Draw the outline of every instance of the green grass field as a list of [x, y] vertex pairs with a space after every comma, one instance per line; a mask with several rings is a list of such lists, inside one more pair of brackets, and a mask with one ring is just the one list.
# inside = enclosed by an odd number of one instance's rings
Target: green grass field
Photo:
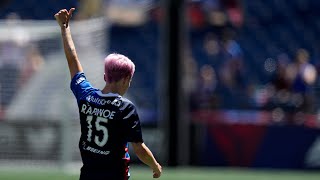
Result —
[[[163, 174], [160, 180], [320, 180], [320, 171], [290, 171], [268, 170], [237, 169], [223, 168], [164, 168]], [[36, 170], [21, 171], [13, 170], [0, 170], [0, 180], [77, 180], [79, 175], [75, 174], [71, 175], [70, 173], [66, 173], [62, 171], [52, 170], [42, 170], [44, 171]], [[153, 179], [150, 169], [140, 168], [132, 168], [131, 171], [132, 176], [130, 180], [148, 180]]]

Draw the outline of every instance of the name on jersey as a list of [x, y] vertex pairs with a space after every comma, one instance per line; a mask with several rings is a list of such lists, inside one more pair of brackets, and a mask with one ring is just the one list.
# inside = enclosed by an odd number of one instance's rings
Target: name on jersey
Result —
[[116, 112], [115, 111], [111, 111], [107, 109], [93, 108], [90, 106], [85, 105], [87, 104], [83, 104], [81, 108], [81, 113], [87, 114], [89, 115], [93, 115], [106, 118], [109, 119], [113, 119]]
[[118, 107], [120, 106], [122, 101], [115, 99], [113, 101], [109, 100], [101, 99], [100, 98], [89, 95], [89, 96], [86, 97], [86, 99], [88, 102], [92, 102], [100, 105], [110, 104]]

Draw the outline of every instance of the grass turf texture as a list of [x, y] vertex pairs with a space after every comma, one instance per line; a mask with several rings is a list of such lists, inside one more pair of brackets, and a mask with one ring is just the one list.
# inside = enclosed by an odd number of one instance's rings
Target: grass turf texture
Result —
[[[294, 171], [272, 170], [264, 170], [242, 169], [218, 168], [166, 168], [165, 166], [163, 174], [160, 180], [225, 180], [320, 180], [320, 171]], [[62, 171], [52, 170], [44, 170], [46, 171], [36, 170], [21, 171], [15, 170], [0, 170], [0, 179], [3, 180], [66, 180], [78, 180], [79, 175], [66, 173]], [[129, 180], [149, 180], [153, 179], [152, 174], [150, 170], [145, 168], [132, 168], [131, 171], [132, 176]]]

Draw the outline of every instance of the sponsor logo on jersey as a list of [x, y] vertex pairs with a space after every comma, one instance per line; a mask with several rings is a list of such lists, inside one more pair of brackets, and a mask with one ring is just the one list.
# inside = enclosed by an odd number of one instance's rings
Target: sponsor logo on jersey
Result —
[[[115, 99], [111, 102], [111, 105], [113, 105], [117, 107], [121, 107], [120, 106], [122, 102], [121, 100]], [[109, 104], [109, 103], [108, 102], [108, 104]]]
[[86, 79], [83, 77], [79, 77], [76, 81], [76, 85], [78, 85]]
[[108, 104], [115, 105], [113, 106], [120, 107], [122, 103], [122, 101], [121, 100], [115, 99], [113, 101], [109, 100], [101, 99], [99, 97], [95, 97], [91, 95], [90, 95], [86, 97], [87, 102], [90, 102], [95, 103], [99, 105], [103, 105]]
[[97, 149], [87, 145], [86, 144], [85, 142], [81, 143], [83, 144], [83, 150], [89, 151], [93, 153], [104, 155], [107, 155], [111, 152], [109, 151], [105, 151]]
[[104, 105], [108, 102], [104, 99], [101, 99], [97, 97], [95, 97], [91, 95], [90, 95], [86, 97], [86, 100], [89, 102], [95, 103], [100, 105]]

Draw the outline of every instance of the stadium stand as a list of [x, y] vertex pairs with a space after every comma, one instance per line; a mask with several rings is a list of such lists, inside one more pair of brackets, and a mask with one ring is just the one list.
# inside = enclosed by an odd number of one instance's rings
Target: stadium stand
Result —
[[21, 18], [24, 19], [45, 20], [52, 19], [52, 14], [63, 8], [77, 7], [79, 1], [75, 0], [56, 1], [56, 0], [41, 1], [33, 0], [21, 0], [23, 1], [15, 0], [8, 0], [8, 2], [4, 4], [0, 12], [0, 19], [4, 19], [10, 13], [14, 12], [18, 13]]
[[[234, 26], [229, 20], [222, 26], [216, 26], [208, 23], [208, 19], [200, 22], [205, 22], [204, 26], [190, 27], [190, 46], [193, 58], [196, 60], [199, 68], [206, 64], [211, 64], [216, 71], [224, 68], [225, 62], [229, 60], [235, 53], [241, 60], [244, 67], [241, 73], [244, 78], [241, 81], [247, 86], [259, 87], [269, 83], [273, 74], [265, 69], [266, 60], [270, 58], [274, 60], [281, 54], [287, 54], [289, 61], [293, 61], [297, 49], [302, 48], [306, 49], [310, 55], [310, 63], [318, 67], [319, 50], [318, 52], [319, 42], [316, 37], [320, 29], [320, 22], [316, 17], [320, 15], [317, 9], [319, 2], [315, 0], [309, 0], [305, 1], [297, 0], [289, 0], [281, 1], [273, 0], [264, 2], [262, 1], [255, 1], [245, 0], [240, 2], [243, 12], [244, 22], [239, 26]], [[110, 39], [108, 52], [117, 52], [126, 54], [135, 61], [138, 66], [135, 81], [132, 86], [131, 96], [143, 107], [150, 107], [155, 108], [156, 101], [157, 89], [155, 68], [158, 64], [160, 59], [159, 49], [160, 45], [161, 32], [159, 28], [159, 21], [151, 17], [145, 24], [133, 26], [117, 25], [112, 25], [108, 31]], [[44, 2], [40, 1], [36, 3], [29, 1], [10, 1], [0, 13], [0, 17], [4, 18], [9, 12], [15, 12], [19, 14], [22, 19], [52, 19], [53, 12], [62, 7], [77, 6], [78, 2], [74, 0], [65, 1], [61, 3], [53, 0]], [[232, 39], [233, 45], [228, 53], [222, 51], [216, 56], [212, 56], [204, 49], [203, 45], [209, 33], [214, 34], [217, 38], [220, 49], [223, 49], [226, 29], [233, 31]], [[234, 97], [224, 93], [223, 89], [218, 92], [219, 96], [223, 97], [225, 102], [242, 102], [237, 104], [221, 104], [221, 108], [258, 108], [252, 103], [253, 93], [246, 95], [242, 92]], [[203, 1], [189, 2], [198, 4], [192, 7], [204, 8], [200, 3], [207, 3]], [[147, 96], [139, 96], [141, 90], [147, 93]], [[218, 82], [221, 82], [221, 75], [217, 74], [218, 78]], [[222, 7], [222, 11], [227, 15], [227, 10]], [[198, 13], [208, 13], [204, 10], [196, 12]], [[202, 16], [196, 16], [202, 18], [208, 18], [205, 14]], [[32, 3], [32, 8], [28, 10]], [[147, 100], [143, 98], [148, 97]]]

